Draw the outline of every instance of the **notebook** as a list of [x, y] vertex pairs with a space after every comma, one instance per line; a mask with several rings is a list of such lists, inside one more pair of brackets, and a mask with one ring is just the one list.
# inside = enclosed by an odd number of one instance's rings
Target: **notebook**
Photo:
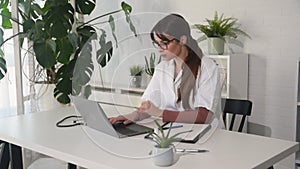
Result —
[[104, 111], [98, 102], [79, 97], [75, 96], [70, 96], [71, 99], [74, 104], [75, 107], [78, 112], [82, 117], [86, 125], [91, 128], [102, 132], [109, 135], [116, 137], [121, 138], [138, 135], [148, 133], [148, 132], [153, 130], [154, 129], [134, 123], [133, 123], [126, 125], [125, 125], [121, 123], [117, 123], [116, 125], [112, 125], [109, 121]]

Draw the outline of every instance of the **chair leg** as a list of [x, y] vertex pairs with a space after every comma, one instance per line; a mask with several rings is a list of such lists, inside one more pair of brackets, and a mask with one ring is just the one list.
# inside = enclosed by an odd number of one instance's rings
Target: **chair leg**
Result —
[[76, 165], [72, 164], [73, 163], [68, 163], [68, 169], [76, 169]]
[[11, 165], [11, 169], [23, 169], [22, 156], [22, 148], [16, 145], [12, 144], [10, 144], [10, 151]]
[[0, 169], [8, 169], [10, 160], [9, 148], [9, 144], [5, 142], [2, 142], [3, 146], [0, 152]]

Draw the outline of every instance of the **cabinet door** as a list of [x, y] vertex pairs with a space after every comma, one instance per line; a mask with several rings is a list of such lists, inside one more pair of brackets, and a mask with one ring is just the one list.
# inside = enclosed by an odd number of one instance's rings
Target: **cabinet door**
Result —
[[248, 54], [233, 54], [229, 55], [211, 55], [207, 56], [209, 57], [215, 61], [218, 66], [220, 70], [220, 78], [222, 86], [222, 97], [225, 98], [246, 99], [248, 98]]
[[[298, 83], [297, 86], [297, 116], [296, 133], [296, 141], [299, 142], [300, 142], [300, 80], [299, 82], [300, 78], [300, 57], [299, 60], [297, 63], [297, 69], [298, 73], [297, 82]], [[296, 165], [299, 166], [300, 166], [300, 151], [296, 152]]]

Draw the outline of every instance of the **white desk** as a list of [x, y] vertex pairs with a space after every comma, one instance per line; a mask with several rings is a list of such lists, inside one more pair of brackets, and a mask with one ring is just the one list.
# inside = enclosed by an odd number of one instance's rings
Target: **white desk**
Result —
[[[69, 115], [74, 114], [73, 107], [68, 108], [58, 109], [56, 111], [42, 112], [28, 115], [11, 117], [0, 119], [0, 139], [15, 145], [36, 151], [56, 158], [70, 163], [92, 169], [115, 168], [125, 169], [129, 168], [133, 169], [148, 168], [161, 168], [154, 165], [148, 155], [153, 143], [148, 140], [144, 140], [142, 136], [132, 137], [134, 138], [117, 139], [98, 132], [94, 133], [93, 140], [81, 126], [66, 128], [58, 128], [55, 126], [56, 122]], [[168, 168], [177, 169], [189, 168], [226, 169], [246, 169], [250, 168], [265, 169], [270, 166], [297, 151], [299, 147], [297, 142], [286, 141], [277, 139], [227, 131], [223, 130], [216, 130], [213, 136], [206, 142], [202, 144], [180, 144], [175, 146], [182, 147], [188, 147], [208, 149], [210, 153], [190, 154], [181, 156], [175, 164]]]

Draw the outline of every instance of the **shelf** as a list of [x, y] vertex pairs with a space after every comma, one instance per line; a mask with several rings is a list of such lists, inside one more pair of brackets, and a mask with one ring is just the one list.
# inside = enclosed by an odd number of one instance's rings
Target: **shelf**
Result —
[[97, 91], [108, 92], [124, 94], [143, 95], [142, 94], [144, 93], [145, 89], [146, 88], [137, 88], [128, 86], [124, 86], [116, 85], [106, 84], [102, 85], [92, 84], [92, 89]]

